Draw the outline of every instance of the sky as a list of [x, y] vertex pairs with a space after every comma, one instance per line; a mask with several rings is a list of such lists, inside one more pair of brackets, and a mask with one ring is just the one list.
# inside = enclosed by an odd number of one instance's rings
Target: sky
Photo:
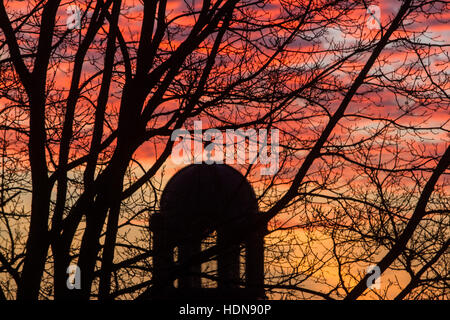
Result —
[[[307, 68], [318, 63], [322, 68], [336, 59], [335, 54], [315, 52], [319, 49], [350, 48], [359, 41], [367, 43], [380, 39], [380, 33], [365, 9], [355, 10], [352, 17], [358, 21], [359, 25], [343, 25], [336, 24], [325, 30], [323, 35], [315, 39], [297, 39], [288, 46], [292, 52], [283, 63], [289, 68]], [[402, 113], [399, 107], [408, 103], [408, 98], [396, 95], [383, 88], [376, 92], [363, 93], [367, 87], [361, 86], [360, 95], [350, 105], [346, 113], [356, 115], [346, 117], [333, 132], [334, 141], [353, 142], [367, 137], [380, 127], [380, 123], [360, 116], [396, 117]], [[379, 158], [392, 169], [411, 164], [411, 156], [407, 147], [416, 146], [424, 149], [425, 154], [441, 154], [448, 143], [449, 135], [443, 130], [425, 130], [420, 134], [407, 130], [402, 130], [402, 135], [399, 139], [403, 142], [400, 163], [393, 161], [397, 146], [391, 146], [392, 153], [386, 152], [390, 148], [380, 144], [374, 146], [371, 152], [375, 160]], [[450, 20], [450, 12], [443, 12], [438, 19], [421, 16], [413, 17], [406, 30], [398, 32], [394, 36], [403, 36], [417, 42], [438, 43], [448, 43], [450, 36], [450, 29], [442, 21]], [[310, 118], [302, 120], [292, 119], [278, 125], [282, 132], [291, 132], [300, 140], [314, 140], [326, 123], [326, 117], [314, 111]], [[388, 44], [382, 55], [384, 60], [374, 68], [373, 72], [396, 73], [400, 75], [416, 57], [409, 49]], [[126, 40], [138, 40], [142, 7], [140, 1], [124, 0], [119, 26]], [[420, 117], [420, 108], [416, 114], [406, 115], [398, 122], [402, 125], [426, 128], [432, 126], [437, 127], [443, 125], [448, 131], [449, 110], [439, 108]], [[54, 77], [54, 91], [67, 90], [70, 85], [70, 75], [73, 70], [73, 61], [70, 57], [78, 46], [73, 46], [66, 48], [62, 55], [68, 58], [63, 62], [54, 64], [49, 71]], [[135, 156], [145, 170], [150, 168], [161, 153], [166, 142], [166, 138], [147, 141], [136, 151]], [[357, 177], [360, 173], [357, 168], [349, 166], [336, 169], [336, 189], [345, 192], [348, 185], [359, 186], [367, 183], [367, 177]], [[442, 51], [436, 50], [423, 61], [434, 72], [437, 79], [448, 77], [448, 50], [445, 56], [445, 47]], [[356, 61], [350, 61], [339, 71], [333, 74], [333, 80], [342, 84], [351, 83], [362, 64], [368, 57], [368, 52]], [[385, 26], [399, 9], [400, 1], [379, 1], [374, 11], [381, 24]], [[304, 150], [297, 150], [285, 169], [284, 176], [276, 190], [278, 195], [287, 189], [286, 181], [290, 181], [295, 170], [302, 162], [306, 154]], [[68, 10], [69, 6], [79, 6], [82, 15], [86, 7], [84, 1], [68, 1], [63, 4], [58, 13], [58, 25], [60, 30], [64, 30], [66, 25], [74, 11]], [[162, 188], [171, 176], [186, 164], [174, 164], [170, 158], [156, 176], [166, 173], [160, 180]], [[119, 107], [121, 90], [120, 83], [112, 85], [107, 109], [112, 115]], [[184, 1], [170, 0], [167, 6], [167, 20], [176, 17], [186, 9]], [[7, 1], [7, 8], [11, 18], [20, 13], [29, 11], [28, 2], [20, 1]], [[299, 98], [289, 108], [303, 116], [310, 106], [305, 99]], [[87, 60], [83, 68], [82, 80], [87, 79], [93, 74], [99, 71], [98, 65]], [[276, 4], [268, 6], [266, 11], [259, 11], [261, 20], [278, 15], [281, 8]], [[288, 79], [285, 84], [287, 88], [293, 88], [307, 79], [310, 74], [306, 72], [293, 79]], [[327, 109], [332, 113], [337, 108], [345, 92], [340, 92], [328, 101]], [[331, 177], [323, 177], [320, 172], [322, 163], [318, 162], [311, 167], [311, 177], [323, 182]], [[186, 35], [182, 34], [162, 43], [162, 48], [167, 49], [177, 47]], [[258, 195], [263, 191], [267, 181], [261, 182], [257, 175], [249, 177]], [[288, 214], [277, 222], [286, 226], [296, 225], [302, 217], [291, 218]], [[80, 101], [80, 119], [92, 112], [90, 102]], [[178, 108], [178, 101], [170, 101], [159, 107], [161, 112]], [[88, 136], [92, 128], [91, 124], [79, 122], [79, 133]], [[413, 73], [405, 82], [422, 84], [425, 80], [419, 75]], [[190, 26], [193, 22], [190, 17], [181, 17], [176, 22], [182, 27]], [[337, 280], [336, 267], [329, 267], [322, 270], [332, 279]], [[87, 59], [102, 59], [103, 53], [93, 48]], [[295, 236], [301, 239], [306, 233], [299, 227]], [[86, 32], [84, 27], [81, 31], [74, 29], [72, 35], [75, 42], [79, 32]], [[393, 140], [398, 132], [392, 130], [385, 133]], [[419, 38], [412, 38], [412, 31], [423, 31]], [[8, 58], [6, 51], [0, 49], [0, 60]], [[157, 126], [168, 118], [162, 117], [151, 124]], [[96, 93], [99, 80], [95, 80], [91, 86]], [[244, 106], [252, 109], [253, 115], [257, 112], [259, 106]], [[224, 117], [236, 115], [226, 110], [222, 110]], [[288, 134], [283, 134], [282, 143], [290, 141]], [[329, 239], [320, 241], [320, 245], [327, 247]], [[145, 219], [135, 219], [137, 224], [146, 223]], [[200, 8], [201, 1], [194, 1], [194, 7]], [[448, 94], [450, 87], [448, 81], [444, 89]], [[244, 173], [247, 166], [236, 166]], [[259, 37], [268, 40], [271, 36], [266, 34]], [[61, 115], [56, 113], [52, 117], [57, 121]], [[348, 153], [358, 159], [359, 153]], [[80, 149], [74, 149], [72, 156], [76, 155]], [[253, 59], [254, 66], [262, 63]], [[379, 157], [380, 149], [385, 152]], [[261, 40], [255, 35], [255, 42]], [[109, 119], [114, 123], [114, 115]], [[209, 117], [204, 116], [205, 124]], [[108, 29], [100, 31], [104, 34]], [[0, 103], [8, 103], [1, 99]], [[320, 231], [316, 231], [320, 239]], [[112, 132], [105, 128], [106, 133]], [[408, 182], [402, 181], [407, 187]], [[334, 86], [330, 83], [330, 90]], [[206, 52], [203, 48], [200, 53]]]

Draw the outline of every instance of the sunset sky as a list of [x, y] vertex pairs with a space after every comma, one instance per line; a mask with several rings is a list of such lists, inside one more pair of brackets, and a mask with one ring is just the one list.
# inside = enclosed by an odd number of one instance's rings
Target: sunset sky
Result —
[[[393, 247], [413, 214], [423, 189], [450, 144], [449, 2], [429, 3], [411, 11], [389, 38], [319, 150], [314, 148], [344, 104], [355, 83], [388, 31], [403, 2], [399, 1], [352, 2], [310, 1], [266, 1], [258, 4], [240, 3], [229, 22], [225, 14], [214, 31], [194, 45], [193, 29], [199, 33], [208, 31], [208, 25], [195, 29], [201, 19], [202, 1], [167, 0], [163, 35], [152, 52], [155, 56], [145, 75], [138, 74], [146, 62], [138, 49], [156, 38], [158, 18], [147, 40], [141, 40], [144, 11], [143, 1], [122, 0], [107, 96], [101, 125], [100, 142], [110, 141], [109, 145], [96, 153], [90, 183], [87, 160], [68, 170], [66, 182], [54, 172], [60, 168], [62, 139], [76, 66], [76, 57], [88, 32], [96, 1], [62, 1], [55, 14], [55, 26], [45, 85], [45, 146], [43, 152], [50, 182], [46, 228], [53, 229], [60, 183], [67, 184], [61, 213], [64, 221], [87, 194], [103, 183], [106, 191], [94, 195], [84, 210], [113, 211], [113, 204], [103, 208], [98, 199], [121, 199], [112, 262], [118, 263], [146, 251], [150, 243], [148, 228], [149, 217], [158, 213], [161, 193], [170, 178], [188, 163], [177, 164], [166, 154], [172, 130], [181, 128], [193, 133], [195, 121], [202, 121], [203, 131], [210, 129], [274, 129], [279, 131], [279, 171], [266, 177], [259, 173], [264, 164], [232, 164], [248, 179], [255, 191], [261, 214], [271, 213], [291, 191], [294, 195], [270, 221], [266, 238], [266, 282], [274, 287], [269, 293], [269, 298], [318, 298], [311, 293], [282, 288], [297, 286], [328, 294], [332, 298], [344, 298], [366, 273], [367, 267], [380, 261]], [[34, 194], [30, 155], [30, 89], [18, 75], [1, 22], [0, 28], [0, 140], [2, 144], [2, 210], [24, 215], [10, 223], [6, 215], [0, 227], [0, 253], [12, 258], [25, 250]], [[395, 298], [410, 281], [411, 276], [434, 255], [450, 233], [448, 222], [448, 168], [444, 168], [428, 201], [427, 210], [410, 241], [411, 256], [406, 251], [382, 274], [381, 289], [365, 292], [362, 299]], [[68, 152], [69, 164], [92, 156], [102, 92], [107, 72], [109, 22], [104, 22], [93, 38], [84, 57], [79, 80]], [[31, 72], [35, 67], [41, 11], [31, 12], [38, 1], [3, 1], [25, 65]], [[134, 283], [149, 280], [150, 257], [144, 257], [135, 274], [119, 269], [120, 275]], [[69, 247], [72, 255], [69, 260], [78, 261], [86, 223], [85, 218], [79, 220]], [[45, 279], [48, 292], [52, 292], [53, 248], [49, 242]], [[130, 160], [123, 166], [119, 152], [128, 148], [127, 142], [119, 148], [117, 135], [130, 136]], [[120, 170], [123, 181], [109, 184], [100, 180], [112, 170]], [[297, 177], [312, 152], [318, 152], [294, 190]], [[98, 227], [100, 246], [106, 246], [107, 222]], [[6, 289], [9, 276], [6, 269], [0, 269], [0, 287]], [[189, 50], [171, 80], [172, 68], [178, 64], [177, 53]], [[436, 262], [436, 270], [446, 270], [447, 251]], [[3, 200], [15, 189], [20, 190], [17, 198], [6, 206]], [[197, 94], [199, 98], [186, 118], [178, 123]], [[81, 14], [80, 28], [69, 27], [77, 13]], [[100, 249], [93, 269], [100, 270], [103, 253]], [[158, 167], [141, 186], [133, 189], [154, 167]], [[118, 292], [127, 286], [126, 280], [113, 286]], [[11, 266], [20, 271], [22, 262], [12, 259]], [[131, 291], [119, 297], [132, 299], [138, 291]], [[133, 113], [133, 98], [143, 102]], [[215, 42], [225, 25], [226, 29], [217, 48]], [[218, 49], [213, 63], [209, 66], [209, 56]], [[166, 61], [172, 61], [165, 71], [158, 73]], [[40, 297], [52, 297], [52, 293], [42, 291]], [[14, 245], [12, 228], [19, 234]], [[206, 79], [201, 78], [208, 68], [212, 68]], [[244, 142], [241, 147], [248, 152], [249, 145]], [[117, 131], [122, 122], [128, 128]], [[195, 91], [205, 80], [204, 89]], [[372, 17], [368, 12], [367, 4], [374, 12]], [[114, 14], [110, 7], [107, 21]], [[301, 16], [306, 7], [311, 13]], [[211, 1], [220, 7], [224, 3]]]

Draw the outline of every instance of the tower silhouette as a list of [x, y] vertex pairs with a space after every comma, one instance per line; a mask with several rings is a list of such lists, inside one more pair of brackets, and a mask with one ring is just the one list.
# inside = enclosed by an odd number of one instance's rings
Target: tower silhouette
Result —
[[[162, 194], [159, 213], [153, 215], [150, 222], [150, 227], [153, 234], [153, 281], [152, 298], [178, 298], [185, 297], [194, 298], [225, 299], [229, 298], [258, 299], [264, 298], [264, 238], [265, 228], [258, 223], [258, 207], [254, 191], [243, 175], [233, 168], [224, 164], [194, 164], [183, 168], [170, 179]], [[216, 286], [207, 288], [201, 284], [205, 276], [201, 269], [202, 262], [211, 264], [211, 260], [205, 262], [205, 244], [206, 238], [214, 243], [209, 250], [216, 250], [210, 255], [217, 265], [217, 269], [208, 273], [209, 279]], [[241, 255], [242, 250], [246, 253]]]

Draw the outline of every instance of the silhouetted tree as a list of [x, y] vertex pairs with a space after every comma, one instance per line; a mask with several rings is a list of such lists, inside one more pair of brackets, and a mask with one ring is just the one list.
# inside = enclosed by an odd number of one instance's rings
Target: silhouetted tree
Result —
[[[448, 47], [428, 25], [444, 27], [449, 1], [405, 0], [385, 9], [376, 29], [367, 28], [369, 1], [265, 1], [261, 0], [175, 1], [40, 1], [0, 1], [0, 138], [2, 157], [0, 177], [0, 298], [43, 299], [135, 298], [152, 286], [152, 253], [147, 218], [159, 210], [159, 196], [173, 167], [170, 157], [174, 143], [170, 138], [176, 128], [194, 129], [194, 119], [222, 131], [229, 129], [278, 129], [280, 133], [279, 171], [273, 176], [259, 176], [260, 164], [237, 165], [255, 187], [261, 212], [261, 224], [270, 223], [266, 241], [266, 271], [267, 295], [276, 298], [356, 299], [364, 295], [386, 299], [448, 298], [449, 276], [448, 266], [449, 224], [448, 169], [450, 162], [448, 118], [449, 98]], [[367, 265], [377, 265], [383, 274], [381, 290], [367, 290]], [[67, 289], [67, 266], [76, 263], [81, 271], [81, 290]], [[66, 17], [69, 4], [80, 13], [80, 28]], [[197, 259], [205, 263], [215, 255], [214, 245]], [[205, 271], [204, 279], [215, 279]]]

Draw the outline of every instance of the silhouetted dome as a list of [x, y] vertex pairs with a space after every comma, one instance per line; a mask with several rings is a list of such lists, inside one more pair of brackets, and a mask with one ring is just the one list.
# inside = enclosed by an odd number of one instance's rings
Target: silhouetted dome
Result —
[[250, 222], [249, 215], [255, 215], [258, 209], [255, 194], [251, 186], [242, 174], [230, 166], [223, 164], [193, 164], [182, 169], [171, 178], [163, 192], [161, 200], [161, 211], [158, 215], [164, 215], [164, 223], [166, 231], [179, 232], [186, 235], [193, 234], [206, 234], [221, 227], [232, 228]]
[[[153, 266], [151, 298], [198, 298], [203, 299], [232, 298], [259, 299], [264, 298], [264, 241], [265, 229], [258, 221], [258, 208], [254, 191], [243, 175], [230, 166], [222, 164], [195, 164], [183, 168], [170, 179], [161, 197], [159, 213], [152, 215], [150, 225], [152, 232]], [[202, 262], [216, 261], [217, 268], [211, 270], [216, 277], [217, 288], [202, 287]], [[209, 248], [217, 248], [208, 261], [204, 261], [199, 255]], [[245, 270], [244, 288], [240, 286], [241, 270]]]

